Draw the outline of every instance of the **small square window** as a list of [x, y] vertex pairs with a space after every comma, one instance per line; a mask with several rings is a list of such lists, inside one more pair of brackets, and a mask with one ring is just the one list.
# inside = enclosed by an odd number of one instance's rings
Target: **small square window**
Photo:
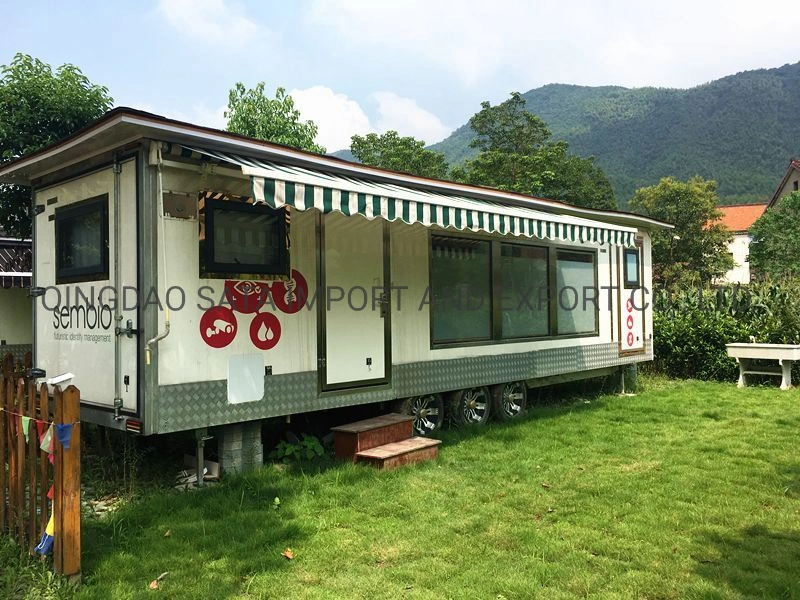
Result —
[[263, 204], [256, 205], [243, 202], [206, 199], [201, 218], [201, 277], [235, 278], [241, 276], [289, 275], [287, 240], [286, 216], [283, 209], [275, 209]]
[[626, 288], [632, 288], [641, 286], [640, 277], [640, 254], [638, 248], [629, 248], [624, 250], [624, 284]]
[[108, 234], [108, 194], [104, 194], [55, 210], [56, 284], [104, 280], [109, 279]]

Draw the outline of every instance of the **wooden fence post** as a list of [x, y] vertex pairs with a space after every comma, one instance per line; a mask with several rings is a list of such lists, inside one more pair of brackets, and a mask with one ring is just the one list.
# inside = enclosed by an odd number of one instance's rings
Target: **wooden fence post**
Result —
[[74, 579], [80, 580], [81, 570], [81, 516], [80, 493], [80, 392], [75, 386], [69, 386], [63, 393], [57, 385], [54, 391], [55, 400], [56, 424], [72, 424], [72, 431], [70, 449], [65, 449], [62, 444], [56, 444], [55, 461], [55, 507], [54, 528], [55, 532], [54, 563], [56, 572]]

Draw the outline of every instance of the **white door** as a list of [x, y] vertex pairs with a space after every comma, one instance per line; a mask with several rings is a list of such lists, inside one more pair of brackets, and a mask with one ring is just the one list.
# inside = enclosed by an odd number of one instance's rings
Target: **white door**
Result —
[[384, 284], [387, 280], [383, 220], [368, 221], [360, 216], [348, 217], [335, 213], [323, 216], [323, 258], [323, 284], [320, 296], [322, 335], [320, 370], [323, 389], [333, 389], [385, 383], [388, 379], [389, 313]]
[[645, 328], [645, 302], [650, 300], [644, 296], [643, 282], [642, 248], [639, 244], [630, 248], [620, 248], [618, 254], [618, 266], [620, 294], [620, 311], [619, 335], [621, 353], [644, 352]]

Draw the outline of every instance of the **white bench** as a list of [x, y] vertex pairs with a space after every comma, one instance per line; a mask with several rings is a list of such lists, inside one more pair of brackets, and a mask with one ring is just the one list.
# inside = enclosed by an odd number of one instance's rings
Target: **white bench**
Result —
[[[754, 374], [780, 376], [781, 380], [780, 390], [786, 390], [792, 386], [791, 373], [793, 362], [800, 359], [800, 345], [782, 344], [740, 343], [726, 344], [728, 355], [736, 359], [739, 366], [739, 372], [738, 387], [746, 387], [746, 375]], [[778, 361], [775, 367], [759, 365], [755, 361]]]

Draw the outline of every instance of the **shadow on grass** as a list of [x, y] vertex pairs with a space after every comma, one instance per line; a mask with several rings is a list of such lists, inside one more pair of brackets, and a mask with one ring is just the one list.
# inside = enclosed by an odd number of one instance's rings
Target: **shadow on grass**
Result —
[[696, 573], [724, 590], [726, 586], [745, 597], [782, 598], [800, 598], [800, 572], [797, 567], [800, 562], [800, 531], [772, 531], [760, 525], [753, 525], [732, 533], [709, 533], [697, 540], [706, 549], [702, 556], [694, 556], [698, 562]]
[[354, 483], [369, 474], [333, 462], [315, 466], [285, 468], [268, 464], [260, 471], [227, 477], [219, 484], [202, 489], [185, 492], [166, 490], [151, 493], [119, 508], [102, 519], [85, 519], [83, 527], [83, 564], [84, 584], [81, 597], [98, 597], [109, 594], [124, 595], [146, 591], [148, 583], [164, 571], [170, 574], [159, 586], [170, 598], [184, 597], [181, 582], [192, 582], [186, 587], [195, 591], [202, 590], [210, 597], [226, 597], [241, 593], [244, 582], [254, 574], [291, 568], [281, 551], [301, 546], [311, 533], [292, 508], [298, 495], [308, 493], [309, 477], [337, 467], [344, 471], [337, 479], [343, 484]]
[[512, 443], [525, 437], [525, 434], [519, 431], [519, 427], [528, 422], [559, 418], [565, 415], [594, 410], [607, 406], [605, 399], [614, 390], [606, 383], [603, 378], [562, 384], [528, 390], [528, 408], [524, 416], [511, 421], [501, 422], [495, 421], [485, 425], [470, 425], [459, 427], [451, 426], [431, 436], [442, 440], [447, 446], [453, 446], [478, 436], [491, 440]]

